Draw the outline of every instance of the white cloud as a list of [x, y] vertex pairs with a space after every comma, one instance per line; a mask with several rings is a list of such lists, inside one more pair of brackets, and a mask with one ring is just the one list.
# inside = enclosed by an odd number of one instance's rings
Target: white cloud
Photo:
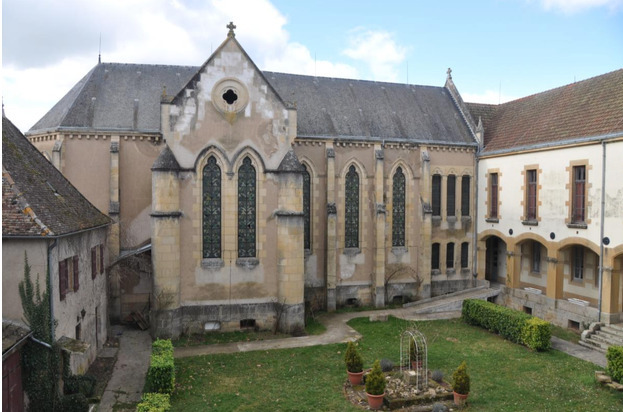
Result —
[[350, 47], [343, 51], [343, 54], [355, 60], [361, 61], [367, 64], [370, 69], [373, 76], [374, 80], [395, 82], [398, 78], [398, 67], [404, 60], [407, 52], [407, 48], [397, 44], [391, 33], [385, 31], [373, 30], [367, 30], [362, 28], [358, 28], [351, 31], [349, 41]]
[[496, 104], [505, 103], [509, 101], [516, 100], [517, 97], [501, 94], [497, 91], [487, 90], [483, 93], [461, 93], [461, 97], [465, 102], [476, 103]]
[[323, 60], [316, 61], [306, 46], [291, 41], [285, 26], [288, 20], [267, 0], [110, 0], [100, 1], [66, 0], [59, 2], [47, 2], [39, 0], [3, 0], [3, 46], [2, 91], [7, 115], [22, 131], [26, 131], [72, 88], [97, 62], [100, 37], [103, 62], [186, 65], [201, 65], [226, 38], [227, 31], [226, 24], [232, 21], [237, 25], [236, 36], [252, 59], [262, 69], [331, 77], [357, 77], [357, 70], [351, 65]]
[[543, 7], [547, 10], [558, 10], [570, 14], [593, 8], [602, 7], [606, 7], [611, 10], [615, 10], [623, 6], [623, 0], [540, 0]]

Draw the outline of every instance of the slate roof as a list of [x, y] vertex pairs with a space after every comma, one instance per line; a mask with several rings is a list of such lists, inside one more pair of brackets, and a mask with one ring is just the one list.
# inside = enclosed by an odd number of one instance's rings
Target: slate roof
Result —
[[485, 142], [484, 153], [508, 150], [533, 145], [561, 142], [567, 140], [601, 136], [623, 132], [623, 68], [609, 73], [502, 104], [497, 106], [468, 104], [473, 117], [477, 119], [479, 114], [483, 116], [483, 122], [485, 130]]
[[197, 71], [198, 67], [137, 64], [99, 63], [82, 79], [41, 119], [31, 128], [27, 134], [41, 133], [46, 131], [67, 129], [76, 130], [120, 130], [156, 133], [160, 132], [160, 102], [164, 87], [167, 94], [177, 93]]
[[24, 237], [55, 236], [68, 234], [79, 231], [103, 226], [110, 223], [110, 219], [91, 204], [80, 193], [22, 134], [7, 118], [3, 116], [2, 123], [2, 238], [17, 236]]
[[2, 322], [2, 351], [3, 355], [17, 344], [27, 337], [32, 333], [30, 329], [25, 325], [19, 322], [3, 319]]
[[[298, 136], [324, 138], [389, 139], [445, 143], [474, 144], [473, 137], [446, 89], [442, 87], [419, 86], [346, 79], [336, 79], [268, 72], [262, 74], [286, 104], [295, 103], [297, 111]], [[121, 130], [149, 132], [160, 132], [160, 102], [164, 85], [167, 95], [175, 95], [198, 71], [200, 67], [101, 63], [96, 66], [38, 122], [29, 130], [28, 135], [53, 130]], [[135, 104], [139, 109], [135, 117]]]

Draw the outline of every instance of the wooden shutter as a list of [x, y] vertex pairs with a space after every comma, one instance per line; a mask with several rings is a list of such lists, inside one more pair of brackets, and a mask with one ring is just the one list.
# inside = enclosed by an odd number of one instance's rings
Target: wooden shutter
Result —
[[59, 262], [59, 293], [60, 299], [61, 301], [65, 299], [67, 289], [68, 285], [67, 272], [67, 264], [66, 260], [63, 260]]
[[97, 274], [97, 248], [99, 247], [92, 247], [91, 250], [91, 273], [92, 279], [95, 279]]
[[74, 284], [73, 285], [73, 289], [74, 291], [78, 291], [79, 287], [79, 260], [78, 256], [73, 256], [73, 280]]
[[104, 245], [102, 244], [99, 245], [100, 251], [100, 257], [99, 255], [100, 263], [100, 273], [104, 273]]

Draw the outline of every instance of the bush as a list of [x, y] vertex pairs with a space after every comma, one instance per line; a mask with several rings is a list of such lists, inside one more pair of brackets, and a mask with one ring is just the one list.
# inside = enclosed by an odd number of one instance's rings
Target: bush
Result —
[[607, 367], [606, 371], [611, 378], [617, 382], [623, 383], [623, 346], [610, 346], [607, 351], [606, 355], [607, 361]]
[[551, 324], [522, 312], [481, 300], [468, 299], [463, 302], [462, 313], [463, 320], [469, 324], [482, 327], [500, 335], [513, 342], [525, 345], [534, 350], [546, 350], [550, 348], [551, 330]]
[[443, 380], [444, 375], [443, 371], [439, 370], [434, 370], [432, 373], [431, 378], [436, 382], [441, 383]]
[[384, 394], [386, 383], [385, 377], [381, 369], [379, 360], [377, 359], [374, 363], [371, 372], [366, 376], [365, 385], [365, 389], [368, 394], [375, 395], [380, 395]]
[[362, 372], [363, 368], [363, 361], [361, 355], [359, 354], [355, 345], [353, 342], [349, 341], [347, 347], [345, 354], [345, 360], [346, 366], [348, 371], [352, 373], [357, 373]]
[[389, 372], [393, 370], [394, 364], [390, 359], [387, 359], [385, 358], [380, 361], [381, 368], [383, 372]]
[[551, 324], [548, 322], [541, 319], [532, 317], [526, 321], [522, 331], [522, 342], [529, 348], [538, 351], [544, 351], [550, 349], [551, 345]]
[[96, 384], [96, 378], [90, 375], [72, 375], [64, 379], [64, 393], [67, 395], [81, 393], [87, 398], [93, 396]]
[[85, 396], [81, 393], [72, 394], [63, 396], [61, 400], [61, 410], [64, 412], [87, 412], [89, 409], [89, 405], [87, 400]]
[[142, 398], [142, 401], [137, 406], [136, 412], [167, 412], [171, 409], [170, 402], [170, 394], [150, 393], [145, 393]]
[[175, 372], [173, 354], [173, 347], [170, 340], [156, 340], [152, 345], [152, 353], [149, 367], [146, 379], [146, 392], [150, 392], [172, 394], [175, 384]]
[[470, 378], [467, 372], [466, 362], [464, 360], [454, 372], [452, 378], [453, 383], [453, 388], [454, 392], [464, 395], [468, 394], [470, 390]]

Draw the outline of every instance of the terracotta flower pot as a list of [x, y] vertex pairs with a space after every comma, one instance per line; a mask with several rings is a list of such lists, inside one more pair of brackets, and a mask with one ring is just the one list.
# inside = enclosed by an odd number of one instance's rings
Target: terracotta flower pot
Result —
[[361, 385], [362, 381], [362, 376], [363, 378], [364, 373], [363, 371], [359, 372], [353, 372], [347, 371], [349, 382], [350, 380], [351, 385], [355, 386], [356, 385]]
[[375, 410], [381, 408], [383, 404], [384, 394], [384, 393], [380, 395], [372, 395], [366, 392], [367, 397], [370, 408]]
[[456, 392], [453, 392], [454, 396], [454, 401], [455, 405], [460, 406], [466, 405], [465, 404], [468, 397], [468, 394], [463, 395]]

